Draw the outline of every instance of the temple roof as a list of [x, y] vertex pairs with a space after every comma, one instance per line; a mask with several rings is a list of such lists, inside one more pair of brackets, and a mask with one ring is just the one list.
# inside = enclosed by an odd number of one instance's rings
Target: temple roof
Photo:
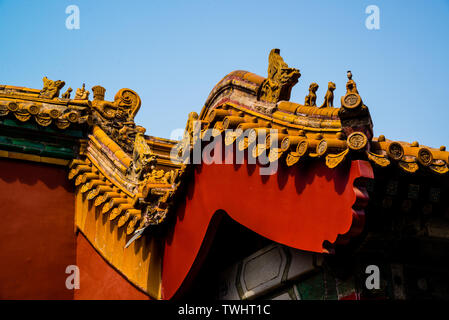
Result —
[[[270, 52], [267, 78], [242, 70], [232, 72], [224, 77], [211, 91], [199, 116], [193, 111], [189, 116], [184, 137], [180, 142], [146, 135], [135, 138], [146, 130], [134, 124], [134, 117], [140, 107], [140, 97], [131, 89], [120, 89], [112, 102], [104, 100], [105, 89], [100, 86], [93, 87], [94, 99], [89, 101], [89, 91], [84, 87], [77, 89], [73, 100], [70, 87], [60, 98], [59, 94], [65, 83], [59, 80], [55, 81], [44, 78], [42, 90], [4, 85], [0, 85], [0, 119], [6, 128], [8, 123], [1, 119], [16, 119], [23, 124], [31, 122], [43, 127], [54, 127], [56, 131], [66, 135], [70, 126], [87, 133], [76, 152], [67, 152], [68, 157], [81, 158], [72, 162], [69, 177], [75, 179], [77, 185], [84, 181], [86, 190], [120, 190], [128, 199], [130, 211], [121, 211], [135, 214], [131, 221], [144, 221], [140, 208], [150, 194], [156, 194], [152, 203], [142, 206], [158, 212], [158, 217], [165, 217], [170, 201], [181, 182], [180, 178], [187, 169], [190, 155], [197, 141], [204, 140], [209, 131], [213, 137], [223, 136], [225, 145], [235, 145], [239, 151], [248, 150], [248, 155], [256, 159], [265, 155], [270, 162], [281, 160], [289, 167], [308, 159], [325, 162], [328, 167], [334, 168], [349, 158], [369, 160], [377, 166], [383, 167], [394, 165], [409, 173], [425, 170], [439, 174], [448, 173], [449, 152], [443, 147], [436, 149], [420, 145], [416, 142], [410, 143], [389, 140], [382, 136], [373, 139], [373, 126], [368, 107], [364, 104], [350, 71], [345, 94], [340, 100], [340, 107], [333, 107], [335, 83], [329, 82], [323, 105], [317, 106], [316, 83], [309, 84], [309, 92], [303, 104], [288, 101], [292, 87], [297, 83], [301, 74], [298, 69], [288, 67], [277, 50]], [[16, 148], [21, 143], [4, 137], [1, 144], [7, 151], [13, 144]], [[45, 156], [46, 145], [42, 144], [35, 153], [39, 157]], [[23, 147], [22, 151], [26, 153], [30, 148]], [[94, 183], [100, 177], [102, 182]], [[158, 218], [150, 223], [162, 220]]]
[[323, 104], [317, 105], [317, 83], [311, 83], [304, 103], [289, 102], [290, 92], [301, 76], [299, 69], [288, 67], [279, 54], [279, 50], [275, 49], [270, 52], [267, 78], [245, 71], [234, 71], [224, 77], [211, 91], [199, 115], [195, 112], [189, 113], [183, 139], [176, 141], [145, 135], [146, 129], [135, 124], [134, 118], [141, 105], [140, 97], [133, 90], [125, 88], [119, 90], [112, 101], [104, 101], [105, 87], [93, 86], [93, 99], [89, 100], [89, 92], [84, 87], [77, 89], [73, 100], [70, 88], [59, 98], [64, 82], [43, 78], [44, 87], [40, 90], [4, 85], [0, 85], [0, 156], [69, 166], [69, 175], [77, 189], [96, 207], [102, 206], [102, 214], [108, 213], [108, 220], [118, 220], [117, 227], [126, 229], [126, 234], [140, 237], [147, 227], [160, 224], [165, 221], [190, 178], [189, 173], [196, 164], [191, 161], [197, 147], [215, 143], [213, 139], [222, 138], [225, 146], [242, 152], [245, 158], [260, 161], [265, 157], [269, 163], [278, 161], [289, 167], [309, 161], [322, 161], [331, 169], [351, 160], [368, 160], [378, 168], [391, 167], [413, 174], [427, 173], [442, 175], [449, 171], [449, 154], [444, 147], [437, 149], [423, 146], [416, 142], [391, 141], [383, 136], [373, 137], [373, 126], [369, 108], [365, 105], [349, 70], [345, 96], [341, 97], [339, 107], [334, 106], [335, 83], [329, 82]]
[[59, 98], [55, 98], [48, 95], [42, 95], [39, 90], [20, 87], [0, 85], [0, 118], [12, 113], [15, 118], [22, 122], [33, 120], [41, 126], [46, 127], [53, 123], [60, 129], [66, 129], [72, 124], [80, 124], [88, 122], [89, 100], [74, 100]]

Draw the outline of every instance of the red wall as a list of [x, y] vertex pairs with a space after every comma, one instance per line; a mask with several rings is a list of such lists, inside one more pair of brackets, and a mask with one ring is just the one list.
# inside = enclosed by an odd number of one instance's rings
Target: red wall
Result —
[[65, 271], [66, 267], [75, 263], [74, 212], [74, 197], [71, 184], [67, 178], [67, 172], [65, 168], [29, 162], [14, 161], [6, 159], [0, 159], [0, 216], [2, 222], [0, 236], [0, 299], [73, 299], [73, 291], [66, 289], [65, 284], [67, 275]]
[[[323, 161], [314, 161], [291, 167], [280, 165], [273, 175], [259, 175], [260, 166], [247, 164], [246, 159], [244, 164], [204, 164], [196, 167], [188, 186], [184, 201], [179, 201], [176, 214], [176, 223], [165, 240], [162, 274], [162, 291], [164, 300], [172, 298], [184, 282], [188, 283], [189, 279], [197, 270], [202, 261], [202, 257], [207, 253], [207, 243], [211, 240], [206, 237], [209, 226], [213, 227], [209, 233], [213, 237], [215, 224], [210, 222], [217, 211], [224, 211], [233, 219], [244, 226], [266, 238], [293, 248], [314, 252], [326, 252], [325, 243], [334, 243], [339, 238], [346, 241], [347, 237], [360, 233], [363, 227], [364, 219], [363, 207], [367, 202], [367, 194], [353, 185], [357, 178], [373, 178], [371, 165], [365, 161], [358, 161], [347, 162], [334, 169], [328, 168]], [[231, 147], [223, 153], [224, 163], [235, 163]], [[213, 159], [218, 162], [222, 155], [217, 151]]]
[[[67, 179], [67, 169], [63, 167], [4, 159], [0, 159], [0, 214], [1, 220], [0, 245], [0, 299], [149, 299], [146, 295], [132, 285], [114, 269], [97, 253], [84, 236], [80, 234], [76, 237], [74, 230], [74, 196], [72, 182]], [[80, 273], [80, 290], [68, 290], [65, 285], [68, 276], [65, 272], [67, 265], [78, 265]]]
[[137, 300], [150, 299], [147, 295], [140, 291], [136, 288], [106, 262], [95, 250], [87, 240], [82, 233], [78, 233], [77, 240], [77, 262], [80, 272], [80, 289], [75, 291], [75, 300], [82, 300], [98, 299], [107, 300], [112, 299], [117, 300], [122, 299]]

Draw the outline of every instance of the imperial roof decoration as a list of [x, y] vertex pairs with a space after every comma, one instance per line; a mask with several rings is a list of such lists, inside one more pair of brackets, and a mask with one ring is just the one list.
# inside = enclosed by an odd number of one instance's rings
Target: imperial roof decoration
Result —
[[[439, 150], [413, 143], [391, 141], [382, 136], [373, 139], [373, 127], [368, 108], [362, 100], [350, 70], [345, 94], [340, 100], [340, 108], [333, 107], [335, 84], [330, 81], [322, 104], [318, 108], [316, 92], [319, 84], [311, 83], [304, 104], [289, 102], [291, 89], [298, 81], [300, 74], [298, 69], [288, 67], [280, 55], [279, 49], [272, 49], [268, 61], [268, 79], [245, 71], [235, 71], [223, 78], [212, 90], [200, 114], [190, 113], [187, 123], [184, 138], [177, 143], [144, 135], [145, 129], [134, 124], [134, 118], [141, 105], [140, 97], [131, 89], [119, 89], [112, 102], [104, 100], [106, 88], [97, 85], [92, 88], [93, 100], [88, 100], [89, 94], [84, 85], [76, 90], [75, 99], [70, 99], [71, 87], [59, 98], [60, 91], [65, 85], [64, 81], [53, 81], [44, 76], [42, 90], [0, 85], [0, 117], [4, 118], [12, 115], [21, 122], [27, 122], [33, 118], [38, 125], [46, 127], [53, 123], [61, 131], [72, 125], [85, 125], [92, 129], [84, 148], [71, 164], [69, 176], [95, 206], [103, 205], [102, 213], [111, 212], [110, 219], [120, 219], [119, 226], [127, 224], [127, 233], [162, 222], [171, 206], [174, 196], [189, 165], [189, 157], [196, 143], [204, 139], [209, 128], [213, 137], [223, 136], [226, 146], [234, 145], [240, 151], [247, 151], [247, 156], [256, 159], [266, 155], [270, 162], [281, 160], [289, 167], [309, 159], [325, 162], [329, 168], [334, 168], [349, 158], [366, 159], [381, 167], [396, 165], [404, 171], [412, 173], [420, 169], [442, 174], [448, 173], [448, 154], [443, 146]], [[177, 149], [178, 159], [169, 156], [172, 147]], [[260, 135], [265, 135], [263, 140], [258, 139]]]
[[[184, 136], [179, 142], [145, 135], [145, 129], [135, 124], [134, 118], [141, 106], [140, 96], [132, 90], [125, 88], [118, 91], [112, 101], [105, 100], [105, 88], [96, 85], [92, 88], [93, 100], [89, 100], [89, 94], [84, 85], [76, 90], [74, 99], [70, 99], [71, 87], [59, 97], [64, 81], [51, 81], [44, 76], [42, 90], [0, 85], [0, 118], [2, 129], [14, 132], [10, 137], [0, 137], [0, 156], [20, 158], [66, 165], [70, 159], [68, 176], [84, 199], [109, 221], [118, 221], [114, 226], [137, 239], [147, 227], [162, 224], [176, 204], [176, 198], [183, 193], [183, 186], [189, 182], [190, 172], [195, 165], [191, 160], [196, 147], [214, 143], [214, 138], [223, 138], [225, 148], [242, 151], [245, 158], [259, 161], [264, 157], [271, 163], [278, 161], [287, 167], [300, 166], [307, 161], [320, 161], [332, 169], [350, 160], [368, 160], [379, 168], [395, 166], [408, 173], [430, 172], [439, 175], [448, 173], [449, 154], [444, 147], [436, 149], [421, 145], [417, 142], [410, 143], [388, 140], [383, 135], [373, 138], [373, 125], [368, 108], [361, 97], [351, 71], [347, 72], [346, 94], [340, 98], [340, 107], [334, 107], [335, 82], [329, 81], [324, 99], [317, 96], [318, 83], [311, 83], [304, 104], [289, 101], [292, 88], [301, 76], [300, 71], [287, 65], [280, 55], [280, 49], [274, 49], [269, 53], [267, 79], [246, 71], [234, 71], [223, 78], [211, 91], [199, 115], [193, 111], [188, 116]], [[46, 134], [50, 142], [31, 145], [24, 142], [18, 131], [19, 127]], [[19, 153], [33, 156], [18, 156]]]
[[26, 122], [34, 119], [37, 124], [46, 127], [54, 123], [58, 129], [66, 129], [72, 124], [82, 124], [89, 121], [89, 105], [85, 101], [81, 101], [51, 97], [60, 91], [49, 94], [51, 91], [44, 86], [42, 91], [20, 87], [0, 85], [0, 117], [4, 117], [10, 114], [15, 116], [15, 118], [22, 122]]

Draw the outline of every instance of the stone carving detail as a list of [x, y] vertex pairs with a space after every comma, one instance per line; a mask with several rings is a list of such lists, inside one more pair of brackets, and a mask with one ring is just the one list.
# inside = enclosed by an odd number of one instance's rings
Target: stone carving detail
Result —
[[141, 102], [140, 97], [132, 90], [124, 88], [118, 91], [114, 98], [113, 102], [104, 100], [105, 93], [106, 89], [100, 86], [94, 86], [92, 89], [94, 96], [92, 103], [92, 111], [94, 122], [99, 125], [100, 125], [103, 130], [128, 153], [133, 153], [133, 147], [134, 140], [138, 131], [134, 122], [134, 117], [140, 108]]
[[72, 93], [72, 89], [70, 86], [64, 94], [63, 93], [61, 97], [64, 99], [70, 99], [71, 91]]
[[348, 81], [346, 85], [346, 89], [347, 91], [345, 95], [341, 98], [341, 102], [342, 106], [348, 109], [353, 109], [358, 107], [362, 104], [362, 100], [358, 92], [355, 81], [353, 80], [352, 79], [352, 75], [351, 71], [348, 71], [347, 75], [348, 77]]
[[64, 88], [65, 82], [60, 80], [55, 81], [48, 79], [45, 75], [42, 80], [44, 85], [42, 90], [40, 92], [39, 97], [41, 98], [45, 98], [52, 99], [59, 96], [60, 91], [63, 86]]
[[447, 174], [445, 173], [449, 172], [449, 166], [448, 168], [447, 164], [443, 164], [445, 165], [430, 165], [429, 168], [433, 171], [440, 174]]
[[144, 179], [147, 174], [151, 173], [152, 170], [154, 170], [156, 163], [156, 157], [146, 142], [144, 136], [145, 129], [139, 126], [135, 129], [139, 132], [136, 135], [134, 143], [132, 160], [129, 167], [128, 166], [127, 174], [130, 179], [136, 181], [140, 181]]
[[184, 132], [182, 140], [178, 143], [176, 147], [178, 158], [180, 161], [184, 161], [188, 159], [189, 153], [194, 144], [197, 142], [199, 133], [202, 129], [202, 121], [198, 120], [200, 118], [196, 112], [189, 112], [188, 118]]
[[326, 165], [330, 168], [334, 168], [338, 166], [341, 162], [345, 160], [346, 157], [349, 152], [349, 149], [347, 149], [342, 152], [338, 154], [328, 154], [326, 157]]
[[404, 155], [404, 150], [402, 146], [398, 143], [396, 142], [392, 142], [388, 147], [387, 152], [389, 156], [393, 159], [397, 161], [401, 159]]
[[260, 87], [258, 95], [258, 100], [262, 100], [274, 103], [283, 100], [289, 100], [292, 87], [297, 83], [299, 78], [301, 75], [298, 69], [288, 67], [288, 66], [280, 55], [280, 49], [272, 49], [269, 55], [268, 76], [264, 81]]
[[325, 95], [324, 101], [320, 108], [331, 107], [333, 107], [333, 102], [334, 96], [333, 92], [336, 88], [336, 87], [335, 83], [331, 82], [329, 82], [328, 85], [328, 90]]
[[174, 172], [173, 170], [165, 172], [165, 171], [161, 169], [162, 170], [153, 170], [149, 173], [148, 173], [146, 178], [147, 178], [146, 182], [148, 183], [161, 184], [169, 184], [171, 183]]
[[427, 148], [423, 148], [419, 150], [418, 155], [418, 159], [421, 164], [425, 166], [427, 166], [431, 164], [433, 159], [432, 153]]
[[185, 130], [185, 134], [189, 134], [188, 135], [191, 140], [189, 141], [193, 141], [193, 136], [195, 128], [195, 124], [197, 123], [199, 117], [197, 113], [195, 112], [190, 112], [188, 116], [188, 120], [187, 121]]
[[366, 147], [368, 140], [366, 136], [366, 135], [361, 132], [352, 132], [354, 133], [350, 134], [347, 140], [348, 146], [353, 150], [360, 150]]
[[326, 140], [322, 139], [318, 144], [316, 148], [316, 153], [320, 156], [324, 154], [327, 150], [328, 146]]
[[390, 162], [385, 155], [380, 155], [367, 151], [367, 153], [368, 159], [369, 159], [378, 165], [382, 167], [386, 167], [391, 164], [390, 163]]
[[297, 144], [296, 153], [301, 156], [305, 155], [308, 149], [308, 142], [307, 140], [303, 140]]
[[162, 210], [158, 210], [158, 208], [154, 207], [147, 207], [145, 214], [144, 220], [144, 224], [145, 228], [150, 225], [156, 225], [162, 223], [165, 219], [166, 215], [166, 211]]
[[347, 93], [358, 94], [358, 92], [355, 81], [353, 80], [352, 79], [352, 75], [351, 71], [348, 71], [347, 75], [348, 79], [348, 81], [346, 85]]
[[305, 98], [305, 106], [316, 106], [316, 91], [317, 91], [319, 87], [318, 84], [314, 83], [311, 83], [309, 87], [309, 93]]
[[85, 85], [83, 82], [82, 88], [78, 88], [76, 91], [74, 100], [88, 100], [89, 95], [90, 93], [89, 91], [85, 89]]
[[301, 158], [296, 152], [292, 151], [287, 155], [286, 162], [287, 166], [292, 166], [297, 163], [300, 159]]
[[412, 173], [417, 171], [419, 167], [417, 163], [413, 162], [411, 162], [399, 161], [398, 163], [399, 165], [404, 171]]

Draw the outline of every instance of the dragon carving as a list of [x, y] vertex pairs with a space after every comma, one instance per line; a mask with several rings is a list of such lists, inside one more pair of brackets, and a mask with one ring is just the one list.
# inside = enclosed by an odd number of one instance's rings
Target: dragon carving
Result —
[[299, 78], [301, 75], [298, 69], [288, 67], [288, 66], [280, 55], [280, 49], [272, 49], [269, 55], [268, 76], [259, 88], [258, 99], [259, 100], [275, 103], [282, 100], [289, 101], [292, 87], [297, 83]]

